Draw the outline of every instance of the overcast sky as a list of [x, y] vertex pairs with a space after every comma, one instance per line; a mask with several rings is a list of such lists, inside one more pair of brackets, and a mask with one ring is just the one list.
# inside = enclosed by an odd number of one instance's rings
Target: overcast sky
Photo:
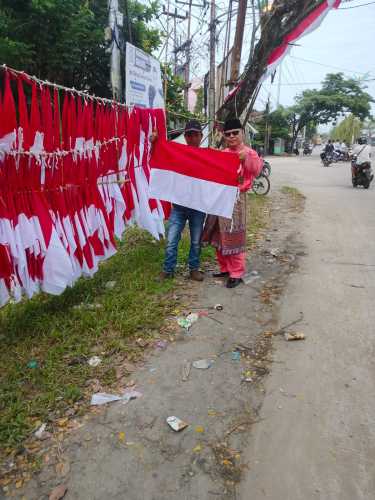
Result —
[[[366, 82], [368, 92], [375, 97], [375, 4], [346, 10], [332, 10], [318, 29], [300, 40], [301, 47], [293, 47], [291, 54], [282, 65], [282, 73], [280, 102], [283, 106], [292, 104], [294, 96], [303, 89], [312, 88], [319, 88], [319, 85], [287, 85], [291, 83], [312, 83], [322, 81], [328, 72], [336, 72], [342, 69], [346, 76], [372, 78], [374, 81]], [[277, 77], [271, 89], [271, 97], [275, 104], [277, 97]], [[357, 0], [342, 4], [343, 7], [359, 5], [369, 0]], [[267, 81], [261, 98], [267, 97], [267, 89], [271, 86]], [[316, 63], [303, 61], [301, 59], [314, 61]], [[375, 109], [373, 105], [373, 114]]]
[[[285, 106], [292, 104], [295, 95], [309, 88], [319, 88], [321, 82], [327, 73], [342, 71], [348, 77], [354, 77], [374, 80], [365, 83], [368, 87], [367, 91], [375, 98], [375, 2], [367, 6], [338, 10], [333, 9], [327, 16], [319, 28], [299, 41], [300, 46], [294, 47], [291, 52], [282, 63], [280, 103]], [[202, 76], [208, 69], [208, 44], [209, 40], [208, 25], [209, 9], [205, 10], [207, 15], [199, 17], [199, 8], [193, 8], [194, 19], [192, 23], [193, 43], [191, 72], [192, 76]], [[271, 86], [270, 80], [264, 82], [256, 105], [256, 109], [264, 109], [269, 94], [272, 107], [276, 108], [278, 75]], [[222, 22], [217, 30], [221, 31], [217, 53], [217, 63], [221, 60], [224, 37], [223, 23], [226, 19], [224, 15], [229, 5], [229, 0], [217, 0], [217, 14]], [[247, 60], [251, 34], [251, 15], [250, 10], [247, 17], [242, 58], [242, 67]], [[375, 0], [350, 0], [341, 4], [342, 8], [357, 6]], [[185, 7], [173, 0], [169, 0], [171, 12], [177, 6], [180, 13], [184, 13]], [[186, 22], [178, 22], [179, 29], [182, 39], [186, 39]], [[160, 21], [155, 22], [157, 27], [161, 29], [161, 21], [166, 27], [166, 17], [162, 15]], [[161, 60], [165, 59], [165, 53], [161, 53]], [[231, 25], [235, 27], [235, 15]], [[162, 0], [162, 4], [167, 4], [167, 0]], [[202, 0], [195, 1], [201, 5]], [[375, 116], [375, 105], [372, 109]], [[141, 0], [146, 4], [148, 0]], [[169, 45], [171, 51], [172, 40]]]

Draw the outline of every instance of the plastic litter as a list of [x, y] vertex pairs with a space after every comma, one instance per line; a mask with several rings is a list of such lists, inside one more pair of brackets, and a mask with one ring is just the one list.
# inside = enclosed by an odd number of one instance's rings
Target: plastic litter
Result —
[[178, 322], [179, 326], [187, 330], [189, 330], [192, 325], [199, 319], [199, 314], [195, 313], [191, 313], [185, 317], [181, 317], [177, 319], [177, 324]]
[[294, 332], [296, 333], [287, 333], [287, 331], [284, 335], [285, 340], [290, 341], [294, 341], [303, 340], [305, 339], [305, 335], [302, 333]]
[[278, 248], [273, 248], [272, 250], [271, 248], [270, 254], [274, 257], [278, 257], [280, 254], [280, 249]]
[[31, 360], [27, 363], [27, 367], [31, 369], [35, 369], [39, 366], [37, 361], [35, 360]]
[[37, 430], [34, 434], [37, 439], [43, 439], [47, 425], [46, 423], [43, 423]]
[[207, 369], [211, 367], [213, 365], [213, 361], [209, 359], [203, 359], [195, 361], [192, 364], [194, 368], [199, 369]]
[[162, 350], [164, 350], [166, 349], [168, 344], [167, 341], [161, 340], [160, 340], [155, 343], [155, 348]]
[[96, 393], [92, 395], [91, 402], [91, 406], [98, 406], [117, 401], [121, 401], [124, 403], [126, 403], [133, 399], [136, 399], [142, 396], [142, 393], [134, 390], [128, 390], [130, 391], [125, 391], [122, 395], [105, 393]]
[[214, 309], [218, 311], [222, 311], [223, 310], [223, 306], [220, 304], [215, 304], [214, 307]]
[[105, 286], [108, 289], [113, 289], [116, 285], [117, 282], [115, 281], [108, 281]]
[[98, 356], [93, 356], [88, 360], [88, 364], [92, 367], [96, 367], [100, 365], [102, 361], [102, 359]]
[[240, 361], [241, 357], [241, 353], [238, 351], [234, 351], [231, 353], [231, 357], [232, 361]]
[[167, 417], [166, 421], [169, 426], [176, 432], [178, 432], [186, 428], [189, 424], [188, 424], [179, 418], [175, 416], [169, 416], [171, 417]]
[[182, 381], [187, 381], [189, 377], [191, 369], [191, 362], [185, 360], [183, 365], [182, 368]]
[[260, 278], [260, 277], [259, 273], [255, 270], [252, 271], [244, 276], [243, 280], [246, 285], [250, 284], [256, 281], [256, 280]]

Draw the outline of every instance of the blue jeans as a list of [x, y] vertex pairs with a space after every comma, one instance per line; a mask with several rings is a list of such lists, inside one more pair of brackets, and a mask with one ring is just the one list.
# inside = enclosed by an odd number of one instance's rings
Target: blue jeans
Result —
[[175, 269], [177, 261], [178, 244], [181, 238], [181, 234], [185, 227], [187, 221], [189, 222], [190, 236], [191, 241], [188, 264], [191, 271], [199, 269], [200, 261], [201, 246], [200, 241], [203, 229], [203, 225], [205, 217], [204, 213], [199, 211], [174, 204], [170, 215], [164, 266], [164, 271], [168, 273], [173, 273]]

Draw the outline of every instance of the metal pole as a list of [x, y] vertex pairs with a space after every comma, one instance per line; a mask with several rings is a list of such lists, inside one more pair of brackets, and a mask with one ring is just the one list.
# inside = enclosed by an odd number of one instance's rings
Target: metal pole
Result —
[[119, 45], [119, 33], [117, 19], [119, 13], [118, 0], [108, 0], [109, 16], [109, 25], [112, 35], [110, 65], [110, 75], [112, 90], [113, 99], [121, 102], [122, 94], [121, 62], [121, 53]]
[[213, 135], [215, 115], [215, 74], [216, 64], [215, 59], [216, 37], [216, 23], [215, 0], [211, 0], [210, 25], [210, 61], [209, 84], [209, 97], [208, 101], [209, 115], [209, 144], [212, 145], [213, 141]]

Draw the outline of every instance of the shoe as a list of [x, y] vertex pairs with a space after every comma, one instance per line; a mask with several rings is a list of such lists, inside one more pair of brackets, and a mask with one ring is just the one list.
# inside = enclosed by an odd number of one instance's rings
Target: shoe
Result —
[[229, 277], [229, 272], [217, 272], [219, 273], [214, 273], [211, 275], [215, 278], [220, 278]]
[[227, 288], [232, 288], [236, 287], [242, 283], [244, 281], [240, 278], [228, 278], [226, 285]]
[[168, 272], [162, 271], [159, 276], [159, 279], [162, 280], [169, 279], [173, 279], [174, 277], [174, 273], [172, 272]]
[[191, 270], [190, 273], [190, 279], [194, 280], [195, 281], [202, 282], [204, 279], [204, 275], [201, 271], [197, 270]]

